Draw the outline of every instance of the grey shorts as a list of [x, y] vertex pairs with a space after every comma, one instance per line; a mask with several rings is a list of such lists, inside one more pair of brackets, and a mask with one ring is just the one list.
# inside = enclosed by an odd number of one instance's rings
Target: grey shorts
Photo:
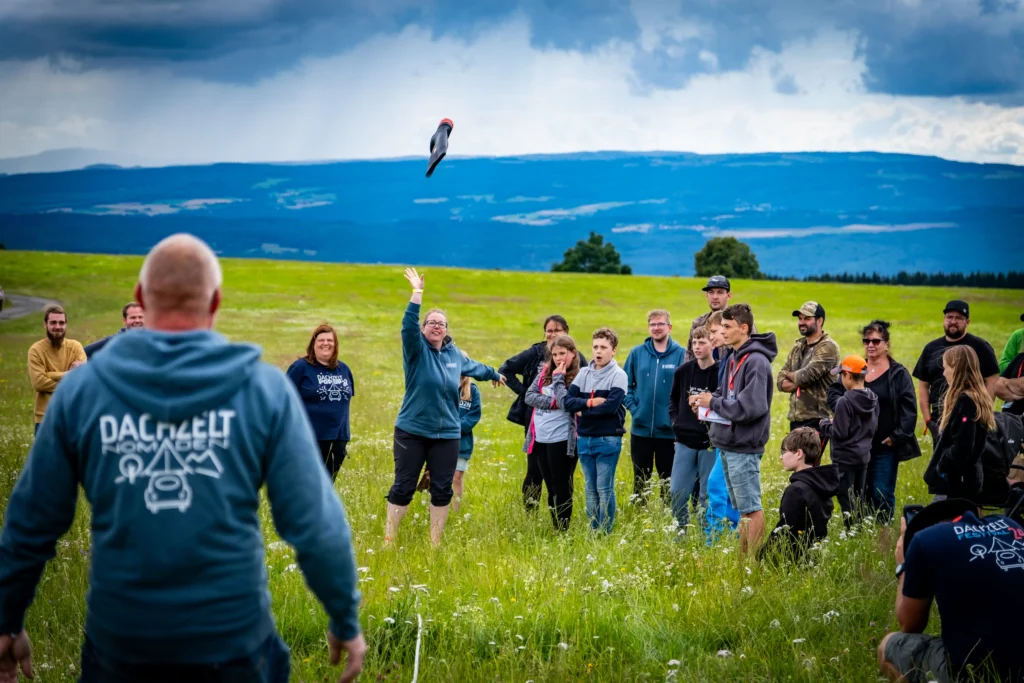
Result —
[[468, 470], [469, 458], [459, 457], [457, 461], [456, 467], [456, 471], [465, 472]]
[[740, 453], [721, 450], [720, 453], [729, 494], [735, 508], [742, 514], [749, 514], [762, 510], [760, 470], [761, 459], [764, 453]]
[[885, 648], [884, 655], [885, 660], [896, 668], [903, 676], [906, 683], [927, 683], [932, 680], [941, 683], [947, 683], [952, 680], [949, 674], [949, 666], [947, 653], [941, 638], [924, 634], [895, 633], [890, 636]]

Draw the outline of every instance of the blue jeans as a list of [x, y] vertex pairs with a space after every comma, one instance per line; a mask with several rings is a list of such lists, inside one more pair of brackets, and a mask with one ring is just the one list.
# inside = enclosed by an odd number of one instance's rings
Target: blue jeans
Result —
[[610, 532], [614, 522], [616, 507], [614, 487], [616, 470], [621, 450], [621, 436], [605, 436], [603, 437], [579, 437], [576, 448], [585, 483], [586, 503], [586, 510], [592, 529]]
[[893, 517], [895, 506], [895, 494], [898, 472], [898, 463], [892, 448], [885, 446], [881, 446], [872, 452], [867, 471], [867, 480], [868, 500], [871, 506], [876, 512], [876, 520], [882, 524], [888, 524]]
[[288, 683], [290, 671], [290, 650], [275, 632], [251, 655], [217, 664], [168, 664], [150, 663], [142, 664], [123, 661], [98, 651], [87, 636], [84, 642], [81, 655], [81, 675], [78, 683]]
[[676, 441], [674, 445], [674, 458], [671, 471], [670, 486], [671, 501], [673, 514], [681, 528], [685, 528], [689, 522], [689, 502], [696, 480], [700, 479], [698, 508], [707, 509], [707, 497], [708, 479], [716, 460], [714, 452], [706, 449], [697, 450]]
[[718, 535], [735, 530], [740, 518], [740, 514], [732, 504], [729, 498], [725, 476], [719, 450], [715, 449], [715, 462], [710, 473], [707, 484], [707, 499], [708, 503], [706, 532], [708, 546]]

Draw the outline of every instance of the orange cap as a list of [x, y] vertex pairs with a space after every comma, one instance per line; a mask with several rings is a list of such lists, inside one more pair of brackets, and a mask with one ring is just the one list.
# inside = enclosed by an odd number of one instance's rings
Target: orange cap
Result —
[[867, 365], [864, 358], [856, 354], [852, 354], [845, 357], [840, 365], [831, 370], [831, 375], [838, 375], [844, 371], [856, 375], [862, 375], [866, 374]]

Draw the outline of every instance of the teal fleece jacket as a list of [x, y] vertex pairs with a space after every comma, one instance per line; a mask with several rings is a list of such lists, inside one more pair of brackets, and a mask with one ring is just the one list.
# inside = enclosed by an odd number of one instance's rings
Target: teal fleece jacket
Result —
[[56, 543], [74, 522], [79, 485], [91, 506], [90, 570], [85, 633], [100, 650], [115, 658], [138, 663], [201, 664], [223, 662], [251, 654], [275, 631], [260, 517], [260, 489], [265, 485], [276, 530], [295, 550], [295, 557], [311, 590], [325, 606], [333, 634], [346, 641], [359, 634], [357, 577], [350, 532], [343, 508], [323, 467], [308, 416], [294, 387], [281, 370], [259, 361], [259, 347], [231, 343], [211, 330], [174, 333], [140, 330], [112, 338], [104, 352], [67, 374], [56, 391], [8, 504], [0, 544], [0, 633], [19, 633], [46, 563], [54, 557]]
[[652, 339], [648, 337], [643, 344], [632, 349], [623, 368], [627, 377], [627, 392], [624, 404], [632, 416], [630, 433], [639, 436], [663, 439], [675, 439], [669, 414], [670, 394], [675, 371], [684, 361], [686, 349], [670, 338], [665, 352], [659, 356], [655, 350]]
[[431, 346], [422, 335], [419, 322], [420, 305], [410, 302], [404, 314], [401, 331], [405, 380], [405, 395], [395, 426], [405, 432], [430, 439], [462, 439], [462, 422], [459, 412], [459, 383], [461, 375], [468, 376], [479, 381], [496, 381], [501, 377], [495, 369], [465, 357], [448, 336], [439, 350]]

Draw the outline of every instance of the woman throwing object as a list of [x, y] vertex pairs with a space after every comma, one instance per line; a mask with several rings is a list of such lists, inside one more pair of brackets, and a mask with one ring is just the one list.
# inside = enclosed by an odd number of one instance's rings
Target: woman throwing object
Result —
[[385, 546], [391, 543], [408, 508], [424, 465], [430, 470], [430, 535], [433, 546], [440, 545], [453, 493], [452, 484], [459, 456], [462, 429], [459, 413], [459, 388], [461, 376], [504, 384], [505, 378], [494, 369], [471, 360], [458, 349], [449, 335], [446, 315], [439, 309], [429, 309], [420, 325], [419, 317], [425, 278], [409, 267], [404, 274], [414, 290], [404, 315], [401, 330], [405, 379], [405, 396], [395, 425], [394, 440], [395, 479], [389, 493], [385, 534]]

